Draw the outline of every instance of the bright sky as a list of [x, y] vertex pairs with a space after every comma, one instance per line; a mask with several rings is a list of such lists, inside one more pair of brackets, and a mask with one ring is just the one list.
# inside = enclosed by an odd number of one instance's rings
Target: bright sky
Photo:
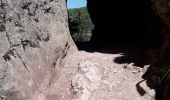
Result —
[[70, 8], [78, 8], [86, 6], [86, 0], [67, 0], [67, 7]]

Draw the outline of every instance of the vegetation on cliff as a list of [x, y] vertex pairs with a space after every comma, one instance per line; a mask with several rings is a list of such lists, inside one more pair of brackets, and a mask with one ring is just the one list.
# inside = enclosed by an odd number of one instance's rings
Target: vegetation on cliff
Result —
[[74, 41], [79, 42], [83, 42], [90, 41], [91, 37], [92, 32], [91, 34], [91, 32], [93, 28], [93, 25], [90, 18], [88, 11], [86, 7], [80, 7], [82, 8], [78, 8], [70, 9], [68, 10], [69, 16], [69, 22], [70, 32], [74, 40]]

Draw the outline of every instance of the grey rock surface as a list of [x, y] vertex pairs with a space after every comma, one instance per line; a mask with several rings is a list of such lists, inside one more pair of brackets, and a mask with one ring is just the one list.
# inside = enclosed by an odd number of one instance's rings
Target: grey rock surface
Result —
[[67, 56], [68, 52], [76, 51], [76, 47], [73, 42], [69, 33], [68, 24], [68, 18], [66, 6], [66, 0], [0, 0], [0, 100], [43, 100], [49, 94], [44, 94], [48, 89], [48, 87], [52, 84], [51, 81], [53, 76], [56, 75], [57, 69], [60, 65], [59, 65], [64, 57]]

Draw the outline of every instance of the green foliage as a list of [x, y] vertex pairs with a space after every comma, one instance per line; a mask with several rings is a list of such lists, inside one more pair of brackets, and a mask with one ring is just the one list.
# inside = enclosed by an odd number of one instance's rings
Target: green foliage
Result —
[[88, 11], [86, 7], [81, 7], [83, 8], [70, 9], [68, 10], [69, 16], [69, 22], [70, 32], [74, 40], [79, 42], [83, 42], [90, 41], [92, 33], [91, 32], [92, 28], [93, 30], [93, 25], [90, 18]]

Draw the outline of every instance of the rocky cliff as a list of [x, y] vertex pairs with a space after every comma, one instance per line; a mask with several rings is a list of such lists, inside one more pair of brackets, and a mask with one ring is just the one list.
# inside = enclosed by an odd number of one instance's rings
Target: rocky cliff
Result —
[[68, 24], [68, 18], [66, 6], [66, 0], [0, 0], [0, 100], [42, 100], [49, 94], [45, 95], [43, 93], [48, 90], [48, 87], [52, 84], [52, 79], [57, 73], [58, 68], [61, 63], [63, 58], [69, 53], [77, 50], [73, 42], [69, 33]]

